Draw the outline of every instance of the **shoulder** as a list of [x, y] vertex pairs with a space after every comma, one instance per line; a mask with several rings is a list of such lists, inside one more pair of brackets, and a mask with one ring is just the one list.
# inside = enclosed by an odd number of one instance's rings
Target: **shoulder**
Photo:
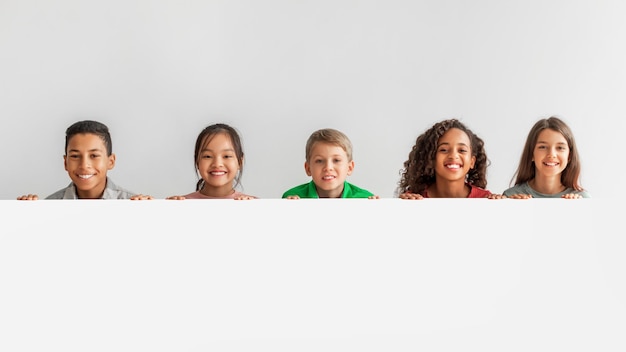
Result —
[[373, 193], [367, 190], [345, 181], [344, 184], [344, 194], [347, 196], [344, 198], [366, 198], [374, 195]]
[[135, 193], [128, 190], [115, 184], [110, 178], [107, 178], [107, 184], [104, 193], [102, 197], [104, 199], [130, 199]]
[[569, 189], [564, 192], [566, 193], [572, 193], [580, 195], [583, 198], [591, 198], [591, 197], [590, 193], [586, 190], [584, 190], [578, 191], [573, 189]]
[[503, 193], [505, 196], [509, 196], [515, 194], [528, 194], [530, 190], [526, 181], [524, 183], [516, 185], [505, 190]]
[[490, 191], [479, 187], [478, 186], [470, 185], [471, 189], [470, 193], [468, 197], [469, 198], [485, 198], [492, 194], [491, 193]]
[[308, 198], [307, 194], [308, 195], [310, 192], [312, 186], [315, 193], [315, 187], [313, 181], [309, 182], [305, 183], [291, 188], [283, 193], [282, 198], [286, 198], [288, 196], [293, 195], [297, 195], [301, 197], [302, 198]]
[[205, 199], [209, 198], [201, 193], [200, 191], [197, 191], [184, 195], [185, 199]]
[[69, 185], [51, 194], [44, 199], [48, 199], [55, 200], [60, 199], [77, 199], [76, 194], [73, 183], [70, 183]]

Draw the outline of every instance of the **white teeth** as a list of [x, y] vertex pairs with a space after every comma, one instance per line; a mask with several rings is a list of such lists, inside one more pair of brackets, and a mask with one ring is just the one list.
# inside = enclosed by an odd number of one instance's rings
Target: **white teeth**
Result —
[[336, 177], [332, 176], [324, 176], [323, 179], [326, 180], [333, 179]]
[[90, 175], [78, 175], [79, 178], [84, 179], [88, 179], [92, 177], [94, 175], [92, 174]]
[[550, 166], [556, 166], [559, 164], [557, 163], [545, 163], [545, 165]]
[[220, 171], [216, 172], [211, 172], [211, 176], [212, 175], [220, 176], [226, 174], [226, 172]]
[[460, 167], [460, 165], [456, 164], [450, 164], [445, 166], [448, 168], [453, 169], [459, 169]]

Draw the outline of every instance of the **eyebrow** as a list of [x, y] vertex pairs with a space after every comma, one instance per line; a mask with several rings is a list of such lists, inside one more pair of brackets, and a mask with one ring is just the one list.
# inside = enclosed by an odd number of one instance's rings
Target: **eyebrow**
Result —
[[[443, 145], [452, 145], [452, 143], [446, 142], [442, 142], [444, 143], [440, 143], [436, 146], [439, 147]], [[468, 147], [469, 145], [463, 142], [459, 143], [456, 143], [456, 145], [459, 145]]]
[[[217, 152], [226, 152], [224, 151], [234, 152], [234, 149], [232, 148], [228, 148], [220, 150]], [[215, 151], [209, 148], [204, 148], [200, 151], [203, 152], [215, 152]]]
[[[88, 152], [104, 152], [104, 150], [99, 148], [95, 148], [87, 151]], [[80, 153], [80, 150], [76, 149], [71, 149], [67, 151], [70, 153], [75, 152]]]
[[[332, 154], [334, 155], [330, 155], [330, 157], [335, 157], [333, 158], [342, 157], [346, 157], [346, 155], [338, 154]], [[312, 155], [312, 158], [325, 158], [325, 156], [321, 155]]]
[[[549, 142], [545, 141], [538, 140], [537, 143], [538, 144], [550, 144]], [[568, 145], [568, 143], [566, 142], [558, 142], [555, 144], [564, 145]]]

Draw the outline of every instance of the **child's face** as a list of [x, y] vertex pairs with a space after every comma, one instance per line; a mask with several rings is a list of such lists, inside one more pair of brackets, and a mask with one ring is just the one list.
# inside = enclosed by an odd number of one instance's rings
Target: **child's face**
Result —
[[352, 173], [354, 166], [354, 161], [348, 159], [347, 155], [344, 149], [339, 146], [327, 143], [318, 142], [313, 145], [309, 159], [305, 164], [305, 170], [308, 176], [311, 176], [316, 186], [319, 198], [336, 198], [340, 197], [343, 190], [344, 180]]
[[470, 138], [465, 132], [457, 128], [451, 128], [442, 135], [438, 141], [435, 164], [435, 168], [436, 178], [451, 181], [457, 181], [461, 180], [464, 182], [466, 176], [470, 169], [474, 167], [476, 157], [472, 155]]
[[197, 163], [198, 171], [205, 183], [203, 190], [207, 195], [218, 196], [223, 196], [232, 193], [233, 186], [233, 182], [240, 168], [238, 159], [233, 145], [229, 136], [223, 133], [219, 133], [210, 140], [199, 153], [199, 159]]
[[106, 186], [107, 171], [113, 169], [115, 162], [115, 154], [107, 155], [107, 149], [104, 142], [99, 136], [89, 133], [75, 135], [69, 139], [64, 162], [65, 169], [75, 186], [79, 198], [100, 198], [102, 195]]
[[558, 175], [565, 169], [569, 161], [569, 147], [567, 141], [561, 133], [550, 129], [545, 129], [539, 133], [533, 152], [533, 159], [537, 176], [538, 175], [551, 176]]

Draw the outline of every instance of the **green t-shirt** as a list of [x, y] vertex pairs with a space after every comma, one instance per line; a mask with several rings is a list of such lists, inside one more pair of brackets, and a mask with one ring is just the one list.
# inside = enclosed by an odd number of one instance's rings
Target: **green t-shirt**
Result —
[[[316, 188], [315, 183], [312, 181], [292, 188], [285, 192], [282, 196], [283, 199], [289, 196], [296, 195], [302, 198], [319, 198]], [[341, 198], [367, 198], [374, 195], [374, 194], [364, 189], [358, 187], [351, 184], [344, 180], [344, 188], [341, 195]]]

